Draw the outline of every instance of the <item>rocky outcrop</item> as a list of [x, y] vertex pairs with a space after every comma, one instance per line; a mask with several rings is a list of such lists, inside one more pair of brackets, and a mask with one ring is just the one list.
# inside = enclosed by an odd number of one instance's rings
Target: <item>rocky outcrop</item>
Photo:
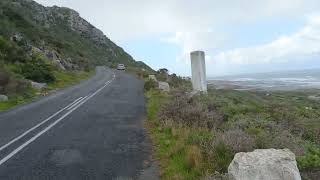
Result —
[[15, 34], [9, 38], [11, 39], [10, 40], [15, 42], [19, 42], [24, 38], [19, 34]]
[[107, 51], [110, 51], [110, 53], [117, 54], [116, 51], [119, 47], [106, 37], [102, 31], [98, 29], [80, 16], [78, 12], [70, 8], [54, 6], [50, 7], [45, 7], [31, 0], [17, 0], [16, 5], [19, 6], [29, 7], [29, 8], [33, 9], [33, 15], [32, 17], [35, 23], [42, 25], [47, 28], [63, 22], [68, 25], [70, 29], [78, 33], [83, 37], [94, 41], [98, 45], [102, 45], [108, 47]]
[[92, 40], [101, 45], [107, 45], [110, 40], [104, 35], [102, 31], [96, 28], [88, 22], [82, 18], [80, 16], [78, 12], [71, 10], [69, 10], [69, 14], [68, 19], [69, 24], [72, 29], [73, 30], [80, 33], [83, 37], [92, 39]]
[[8, 97], [5, 95], [0, 95], [0, 102], [4, 102], [8, 101]]
[[[92, 65], [110, 65], [120, 63], [153, 71], [153, 70], [144, 63], [135, 61], [131, 56], [113, 42], [100, 30], [81, 17], [79, 13], [74, 10], [64, 7], [59, 7], [55, 6], [51, 7], [45, 7], [32, 0], [1, 0], [0, 4], [3, 8], [0, 11], [10, 8], [10, 13], [12, 12], [22, 16], [29, 28], [35, 28], [35, 32], [47, 32], [47, 35], [41, 35], [33, 37], [33, 46], [56, 51], [62, 56], [53, 62], [61, 69], [62, 65], [67, 71], [69, 67], [74, 68], [78, 67], [82, 68], [86, 68]], [[28, 39], [30, 34], [25, 34], [18, 28], [11, 33], [20, 34]], [[55, 58], [52, 52], [47, 55], [55, 59]], [[75, 48], [77, 47], [82, 48], [87, 48], [76, 50]], [[72, 62], [68, 61], [67, 58], [72, 58]], [[61, 42], [61, 37], [66, 40]], [[71, 51], [65, 51], [70, 47]]]
[[54, 50], [49, 50], [42, 48], [32, 47], [32, 54], [40, 54], [46, 57], [51, 61], [61, 70], [79, 70], [79, 66], [78, 66], [75, 64], [73, 64], [71, 58], [69, 58], [63, 59], [59, 53], [58, 53]]
[[294, 153], [287, 149], [280, 150], [272, 149], [259, 149], [252, 152], [245, 153], [241, 152], [236, 154], [228, 169], [228, 173], [231, 180], [301, 180], [301, 178], [297, 165]]

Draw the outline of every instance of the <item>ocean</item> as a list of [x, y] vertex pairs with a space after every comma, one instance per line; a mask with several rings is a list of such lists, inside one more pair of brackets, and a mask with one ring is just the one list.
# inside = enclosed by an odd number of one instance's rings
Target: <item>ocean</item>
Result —
[[233, 76], [225, 76], [208, 78], [208, 83], [209, 87], [213, 87], [217, 89], [224, 89], [247, 90], [265, 90], [269, 91], [276, 90], [284, 91], [297, 90], [316, 89], [320, 89], [320, 69], [315, 69], [311, 70], [278, 72], [267, 73], [249, 74]]

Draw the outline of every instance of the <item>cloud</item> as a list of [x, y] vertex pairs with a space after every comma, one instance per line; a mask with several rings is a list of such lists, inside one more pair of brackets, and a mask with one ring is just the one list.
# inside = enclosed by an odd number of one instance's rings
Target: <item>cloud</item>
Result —
[[[231, 32], [226, 31], [226, 29], [249, 26], [266, 21], [278, 20], [284, 22], [302, 18], [307, 15], [320, 9], [320, 0], [261, 0], [257, 1], [249, 0], [201, 0], [197, 1], [191, 0], [116, 0], [35, 0], [46, 5], [53, 5], [66, 6], [79, 11], [82, 16], [105, 33], [109, 38], [118, 43], [123, 44], [132, 41], [152, 37], [157, 37], [161, 41], [171, 42], [181, 48], [181, 52], [176, 57], [172, 57], [172, 64], [164, 64], [164, 66], [177, 66], [172, 70], [178, 69], [178, 73], [185, 74], [189, 74], [189, 52], [195, 50], [205, 50], [208, 56], [208, 73], [223, 72], [229, 65], [242, 65], [276, 63], [286, 61], [290, 61], [290, 57], [303, 57], [318, 53], [319, 23], [319, 17], [315, 15], [308, 17], [308, 22], [305, 27], [298, 32], [291, 34], [284, 35], [267, 44], [262, 44], [256, 47], [238, 48], [231, 50], [226, 50], [232, 42], [233, 34], [227, 34]], [[275, 28], [282, 28], [280, 27], [270, 27], [270, 33]], [[183, 71], [181, 67], [185, 67]]]
[[316, 0], [263, 0], [259, 1], [245, 0], [203, 0], [199, 1], [187, 0], [130, 0], [120, 0], [116, 1], [110, 0], [79, 0], [75, 1], [71, 0], [35, 0], [46, 5], [57, 5], [70, 7], [79, 11], [81, 15], [100, 28], [113, 39], [118, 40], [129, 40], [133, 38], [139, 38], [159, 33], [170, 33], [175, 34], [181, 32], [191, 33], [198, 32], [202, 32], [226, 24], [236, 24], [261, 20], [261, 18], [298, 16], [303, 12], [308, 12], [320, 7]]
[[300, 30], [292, 35], [288, 35], [280, 37], [272, 42], [254, 47], [244, 48], [240, 48], [220, 53], [213, 57], [213, 60], [217, 62], [217, 64], [221, 63], [230, 64], [257, 64], [274, 63], [278, 63], [287, 62], [295, 60], [302, 60], [315, 55], [320, 54], [320, 16], [313, 15], [309, 17], [306, 25]]

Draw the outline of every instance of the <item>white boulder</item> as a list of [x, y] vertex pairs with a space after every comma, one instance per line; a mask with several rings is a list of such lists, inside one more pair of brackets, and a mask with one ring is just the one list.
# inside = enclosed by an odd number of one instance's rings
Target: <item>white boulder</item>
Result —
[[163, 91], [168, 92], [170, 91], [170, 87], [168, 83], [167, 82], [163, 82], [159, 81], [158, 83], [159, 87], [158, 88]]
[[274, 149], [259, 149], [252, 152], [245, 153], [241, 152], [236, 154], [228, 169], [228, 173], [231, 180], [302, 180], [298, 169], [297, 164], [294, 153], [287, 149], [280, 150]]
[[8, 97], [5, 95], [0, 95], [0, 102], [4, 102], [8, 101]]
[[36, 89], [40, 90], [47, 87], [47, 84], [45, 83], [40, 83], [31, 81], [31, 86]]
[[157, 83], [157, 79], [155, 75], [149, 75], [148, 79], [149, 77], [149, 81], [150, 80], [156, 81]]

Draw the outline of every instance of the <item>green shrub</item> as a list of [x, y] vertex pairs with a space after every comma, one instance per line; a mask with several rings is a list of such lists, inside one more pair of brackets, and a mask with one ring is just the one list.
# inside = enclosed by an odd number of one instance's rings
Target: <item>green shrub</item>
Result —
[[193, 132], [188, 136], [187, 140], [187, 144], [194, 145], [201, 145], [205, 143], [211, 142], [213, 138], [213, 136], [212, 132], [206, 131], [205, 131], [198, 130]]
[[156, 89], [157, 87], [157, 82], [153, 80], [149, 79], [151, 80], [146, 81], [144, 85], [144, 86], [145, 91], [148, 91], [152, 89]]
[[222, 143], [217, 144], [213, 150], [213, 161], [215, 170], [219, 172], [226, 173], [229, 165], [233, 159], [234, 154], [229, 146], [228, 146], [221, 142]]
[[22, 75], [27, 79], [33, 80], [34, 81], [44, 83], [42, 82], [48, 83], [53, 82], [55, 79], [55, 77], [53, 73], [53, 66], [48, 61], [43, 58], [39, 56], [33, 56], [32, 58], [25, 63], [21, 65], [21, 67]]
[[0, 36], [0, 54], [1, 60], [2, 58], [5, 63], [10, 63], [23, 62], [27, 59], [27, 55], [24, 49], [16, 44], [11, 42]]
[[309, 148], [308, 146], [308, 150], [305, 156], [302, 156], [297, 158], [298, 164], [299, 169], [302, 170], [319, 169], [320, 169], [320, 148], [314, 146], [310, 146]]

